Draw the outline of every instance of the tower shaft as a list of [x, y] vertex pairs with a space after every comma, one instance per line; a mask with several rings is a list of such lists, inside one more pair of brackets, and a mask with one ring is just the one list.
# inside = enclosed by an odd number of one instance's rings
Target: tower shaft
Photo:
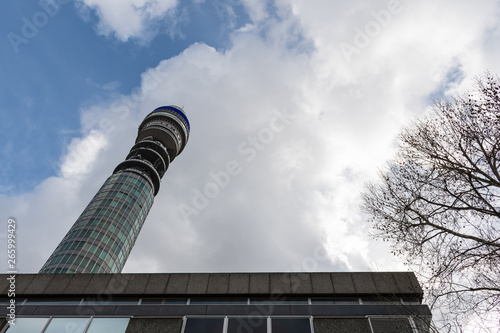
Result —
[[120, 273], [123, 268], [153, 203], [154, 196], [158, 193], [161, 178], [171, 162], [184, 148], [189, 136], [189, 123], [182, 109], [175, 106], [159, 107], [149, 114], [140, 125], [136, 142], [125, 160], [116, 167], [113, 173], [106, 181], [46, 262], [39, 273]]
[[139, 172], [126, 170], [110, 176], [80, 216], [43, 267], [40, 273], [100, 273], [121, 272], [124, 265], [140, 231], [147, 215], [152, 205], [154, 196], [152, 183]]

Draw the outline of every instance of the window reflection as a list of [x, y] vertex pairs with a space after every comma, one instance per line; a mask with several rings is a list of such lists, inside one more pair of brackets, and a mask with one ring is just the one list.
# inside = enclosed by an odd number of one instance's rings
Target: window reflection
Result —
[[47, 323], [49, 318], [16, 318], [16, 324], [8, 328], [5, 332], [12, 333], [36, 333], [41, 332], [44, 327], [45, 327]]
[[[65, 332], [72, 333], [82, 333], [84, 332], [90, 318], [53, 318], [50, 322], [47, 328], [43, 333], [67, 333]], [[37, 332], [36, 330], [32, 332]]]
[[129, 322], [129, 318], [93, 318], [89, 327], [86, 333], [124, 333], [126, 329]]
[[5, 332], [12, 333], [95, 333], [123, 333], [125, 332], [129, 322], [129, 318], [93, 318], [58, 317], [54, 318], [16, 318], [16, 324], [7, 328]]

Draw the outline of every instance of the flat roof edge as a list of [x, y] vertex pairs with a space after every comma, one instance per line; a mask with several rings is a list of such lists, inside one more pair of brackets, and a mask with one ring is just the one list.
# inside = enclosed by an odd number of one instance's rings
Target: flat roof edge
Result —
[[[408, 296], [421, 299], [423, 295], [423, 291], [413, 272], [268, 272], [264, 273], [134, 273], [112, 274], [15, 274], [15, 296], [35, 296], [56, 295], [63, 296], [108, 294], [117, 295], [166, 295], [177, 296], [181, 295], [202, 296], [271, 295], [273, 294], [322, 296], [327, 295], [345, 296], [352, 295], [395, 295]], [[7, 295], [11, 286], [9, 278], [12, 274], [0, 274], [0, 292]]]

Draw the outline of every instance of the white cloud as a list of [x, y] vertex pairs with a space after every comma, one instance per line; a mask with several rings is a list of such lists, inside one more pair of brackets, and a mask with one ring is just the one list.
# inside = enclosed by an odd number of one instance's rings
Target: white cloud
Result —
[[[121, 41], [126, 41], [130, 38], [147, 39], [151, 38], [155, 32], [156, 24], [167, 17], [170, 11], [174, 10], [178, 4], [178, 0], [98, 0], [80, 0], [84, 6], [95, 11], [99, 18], [98, 29], [99, 33], [105, 35], [113, 35]], [[167, 19], [174, 21], [175, 17], [172, 15]]]
[[68, 153], [63, 156], [60, 169], [63, 178], [68, 178], [89, 172], [99, 152], [106, 144], [106, 140], [103, 135], [97, 131], [93, 130], [89, 134], [82, 138], [74, 138], [68, 147]]

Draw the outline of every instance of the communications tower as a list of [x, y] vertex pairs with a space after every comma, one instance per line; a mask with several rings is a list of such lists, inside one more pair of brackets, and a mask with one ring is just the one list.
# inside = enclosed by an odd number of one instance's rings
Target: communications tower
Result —
[[125, 160], [116, 167], [113, 173], [105, 182], [49, 258], [40, 271], [39, 274], [60, 273], [118, 273], [122, 270], [153, 203], [154, 196], [158, 193], [161, 179], [172, 160], [182, 152], [189, 138], [190, 124], [182, 108], [172, 105], [159, 107], [145, 117], [139, 127], [136, 141]]

